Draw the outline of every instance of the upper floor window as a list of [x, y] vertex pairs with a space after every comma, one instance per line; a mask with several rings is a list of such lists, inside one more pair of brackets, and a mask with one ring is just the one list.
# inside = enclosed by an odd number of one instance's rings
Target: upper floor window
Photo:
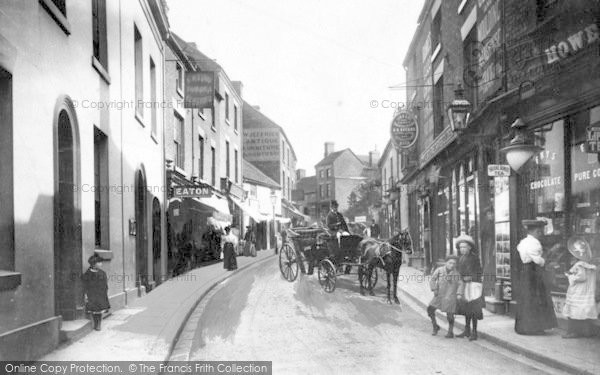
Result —
[[151, 112], [151, 133], [156, 139], [157, 133], [157, 78], [156, 67], [154, 62], [152, 58], [150, 58], [150, 88]]
[[[106, 0], [92, 0], [92, 23], [93, 45], [93, 56], [102, 66], [108, 72], [107, 45]], [[64, 1], [62, 1], [63, 5]]]
[[432, 21], [431, 28], [431, 35], [432, 49], [433, 47], [434, 51], [441, 42], [441, 31], [442, 15], [441, 17], [442, 12], [440, 8], [435, 16]]
[[137, 27], [134, 24], [134, 60], [135, 82], [135, 90], [136, 110], [136, 114], [141, 117], [143, 117], [143, 58], [142, 41], [142, 37]]
[[175, 156], [176, 166], [183, 169], [184, 167], [184, 121], [182, 117], [175, 111], [174, 126], [174, 136]]
[[71, 28], [70, 24], [67, 19], [66, 0], [39, 0], [39, 2], [43, 8], [47, 11], [52, 18], [65, 33], [65, 34], [70, 35], [71, 33]]
[[14, 271], [15, 267], [14, 228], [14, 186], [13, 181], [14, 171], [13, 162], [14, 158], [13, 151], [13, 114], [12, 75], [0, 67], [0, 126], [3, 136], [0, 140], [0, 155], [3, 161], [0, 165], [0, 270], [10, 271]]
[[230, 101], [229, 94], [227, 93], [225, 93], [225, 119], [228, 120], [230, 119], [230, 111], [229, 109], [230, 105]]
[[329, 178], [331, 177], [331, 169], [327, 169], [326, 172], [326, 177]]
[[234, 105], [234, 130], [238, 131], [238, 109], [237, 105]]
[[183, 95], [183, 85], [184, 75], [183, 68], [180, 63], [176, 63], [176, 70], [177, 74], [176, 81], [176, 89], [180, 95]]
[[436, 137], [443, 131], [444, 127], [444, 79], [443, 74], [435, 84], [434, 89], [433, 97], [434, 97], [433, 103], [434, 107], [433, 109], [434, 123], [434, 137]]

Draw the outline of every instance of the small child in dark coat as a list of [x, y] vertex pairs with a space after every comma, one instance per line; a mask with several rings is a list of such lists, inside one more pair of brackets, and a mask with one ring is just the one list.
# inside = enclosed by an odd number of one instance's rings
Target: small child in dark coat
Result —
[[456, 269], [457, 257], [453, 255], [449, 255], [446, 259], [445, 265], [438, 268], [433, 272], [430, 281], [430, 287], [434, 294], [434, 297], [429, 304], [427, 311], [432, 322], [433, 330], [432, 335], [436, 335], [441, 327], [437, 324], [435, 312], [438, 309], [446, 313], [449, 326], [446, 338], [453, 338], [454, 315], [457, 308], [457, 292], [460, 280], [460, 275]]
[[102, 313], [110, 308], [107, 292], [108, 292], [107, 276], [105, 272], [98, 267], [101, 266], [101, 258], [95, 254], [88, 259], [89, 267], [82, 276], [86, 306], [86, 311], [92, 315], [93, 323], [93, 328], [99, 332], [101, 329]]

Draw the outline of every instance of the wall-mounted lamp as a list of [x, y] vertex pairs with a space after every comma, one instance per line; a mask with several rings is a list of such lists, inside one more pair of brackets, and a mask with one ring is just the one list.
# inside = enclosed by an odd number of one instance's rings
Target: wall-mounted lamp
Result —
[[527, 129], [526, 124], [518, 117], [511, 126], [511, 128], [515, 134], [509, 145], [501, 149], [500, 152], [505, 153], [507, 161], [511, 168], [517, 172], [536, 154], [544, 150], [540, 147], [535, 145], [532, 141], [531, 131]]
[[471, 103], [464, 98], [464, 89], [462, 88], [462, 84], [459, 83], [455, 92], [455, 98], [452, 102], [448, 107], [448, 114], [452, 131], [458, 133], [462, 132], [467, 129], [467, 128], [471, 113]]

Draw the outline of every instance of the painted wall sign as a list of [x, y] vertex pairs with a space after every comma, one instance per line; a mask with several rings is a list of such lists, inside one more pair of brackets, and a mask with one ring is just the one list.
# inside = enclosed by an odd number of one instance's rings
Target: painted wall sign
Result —
[[458, 137], [450, 128], [451, 127], [446, 127], [435, 139], [428, 148], [419, 155], [419, 167], [422, 168], [440, 152]]
[[185, 96], [184, 105], [185, 108], [196, 108], [200, 109], [213, 107], [215, 91], [215, 72], [198, 71], [194, 72], [185, 72], [185, 83], [184, 92]]
[[249, 161], [267, 161], [274, 160], [276, 161], [280, 159], [280, 132], [276, 129], [264, 129], [244, 129], [243, 134], [244, 138], [243, 157]]
[[600, 123], [596, 123], [586, 129], [586, 153], [600, 153]]
[[406, 111], [400, 111], [394, 118], [391, 125], [391, 138], [395, 147], [401, 149], [407, 149], [414, 145], [418, 137], [418, 127], [415, 119], [413, 115]]
[[511, 169], [509, 165], [501, 165], [491, 164], [489, 165], [488, 166], [488, 176], [491, 177], [509, 177], [511, 172]]
[[213, 193], [211, 187], [207, 185], [203, 185], [199, 186], [190, 185], [188, 186], [177, 186], [173, 187], [173, 197], [184, 198], [192, 198], [211, 197]]

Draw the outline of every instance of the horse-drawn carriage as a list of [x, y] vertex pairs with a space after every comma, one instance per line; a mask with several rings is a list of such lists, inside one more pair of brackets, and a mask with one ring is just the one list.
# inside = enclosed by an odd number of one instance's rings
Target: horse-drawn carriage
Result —
[[[335, 290], [337, 277], [341, 275], [358, 274], [361, 285], [366, 282], [365, 278], [368, 273], [371, 279], [369, 284], [371, 290], [375, 285], [378, 277], [376, 268], [369, 273], [366, 268], [368, 264], [363, 261], [363, 256], [360, 244], [364, 237], [356, 235], [337, 236], [323, 228], [293, 228], [287, 230], [287, 240], [282, 246], [279, 256], [280, 271], [285, 279], [291, 282], [295, 281], [300, 271], [304, 274], [312, 274], [316, 266], [319, 282], [324, 291], [331, 293]], [[352, 273], [352, 268], [356, 269], [357, 273]]]

